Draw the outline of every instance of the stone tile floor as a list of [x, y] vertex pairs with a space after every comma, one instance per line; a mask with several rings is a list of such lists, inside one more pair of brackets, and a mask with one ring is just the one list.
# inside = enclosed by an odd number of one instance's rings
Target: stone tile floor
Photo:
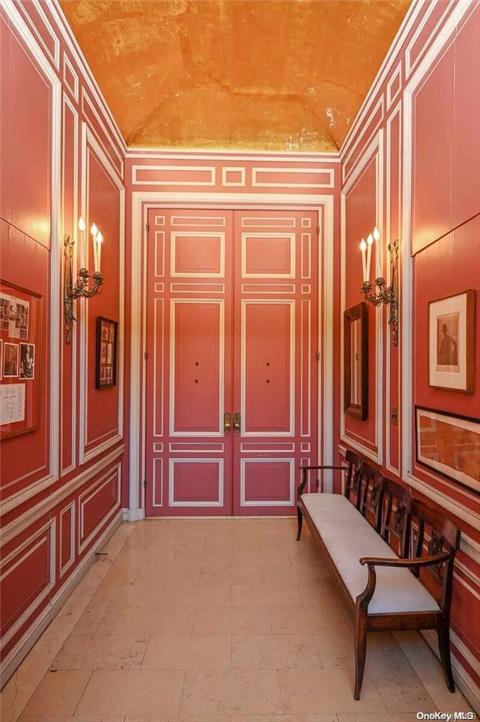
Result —
[[214, 722], [414, 722], [417, 712], [471, 710], [461, 693], [451, 695], [446, 688], [438, 662], [421, 637], [414, 633], [371, 635], [361, 701], [353, 701], [353, 634], [350, 619], [324, 561], [305, 528], [301, 543], [295, 543], [295, 521], [290, 519], [156, 520], [122, 525], [105, 547], [107, 555], [93, 565], [1, 694], [2, 722]]

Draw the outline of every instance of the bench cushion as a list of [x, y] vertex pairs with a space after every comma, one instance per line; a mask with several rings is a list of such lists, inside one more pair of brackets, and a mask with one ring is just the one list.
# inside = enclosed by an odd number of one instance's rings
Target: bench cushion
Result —
[[[368, 577], [368, 568], [359, 564], [360, 557], [371, 557], [398, 558], [396, 554], [367, 521], [345, 497], [333, 494], [308, 494], [301, 497], [353, 601], [365, 590]], [[368, 610], [369, 614], [420, 612], [439, 612], [439, 606], [422, 584], [408, 569], [398, 568], [376, 567], [377, 580], [375, 592], [369, 604]], [[340, 499], [344, 499], [355, 515], [349, 518], [349, 513]], [[320, 501], [307, 498], [314, 496], [325, 499]], [[328, 497], [339, 497], [338, 503]], [[338, 511], [338, 516], [332, 516]]]

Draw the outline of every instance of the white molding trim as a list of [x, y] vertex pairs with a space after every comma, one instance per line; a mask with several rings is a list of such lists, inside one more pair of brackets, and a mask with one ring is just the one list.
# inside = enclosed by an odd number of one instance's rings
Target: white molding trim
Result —
[[[121, 470], [122, 464], [120, 459], [115, 468], [111, 469], [98, 479], [78, 497], [79, 532], [78, 537], [78, 555], [80, 556], [89, 545], [97, 533], [99, 528], [104, 524], [106, 519], [120, 507], [121, 501]], [[114, 506], [107, 511], [98, 523], [86, 537], [82, 539], [84, 528], [84, 507], [103, 487], [112, 482], [115, 477], [117, 482], [116, 486], [117, 498]]]
[[349, 131], [343, 141], [339, 150], [340, 159], [343, 160], [348, 149], [355, 137], [357, 132], [364, 124], [365, 117], [368, 112], [380, 89], [398, 56], [399, 52], [415, 24], [425, 5], [423, 2], [413, 2], [408, 10], [400, 27], [371, 86], [369, 91], [362, 104], [351, 126]]
[[[461, 2], [456, 4], [405, 87], [403, 94], [402, 136], [403, 142], [402, 175], [402, 206], [403, 210], [402, 223], [402, 232], [404, 240], [401, 283], [402, 288], [401, 331], [402, 343], [401, 368], [410, 370], [413, 350], [413, 335], [411, 326], [413, 293], [412, 220], [413, 188], [413, 99], [415, 92], [436, 64], [450, 42], [460, 21], [470, 12], [474, 11], [474, 4]], [[413, 388], [411, 374], [404, 374], [402, 388], [402, 476], [403, 480], [473, 527], [478, 529], [480, 514], [426, 482], [418, 478], [413, 472], [413, 437], [412, 433], [413, 409]], [[448, 482], [431, 474], [431, 478], [440, 481], [445, 488], [451, 486]], [[462, 493], [465, 497], [475, 499], [474, 494]]]
[[[62, 309], [61, 313], [62, 327], [60, 334], [61, 377], [60, 402], [60, 424], [62, 431], [62, 442], [60, 446], [60, 475], [65, 476], [76, 468], [77, 400], [77, 388], [76, 384], [77, 374], [77, 329], [76, 324], [72, 324], [71, 335], [72, 382], [71, 395], [71, 402], [72, 406], [71, 417], [71, 463], [67, 466], [63, 467], [63, 435], [65, 431], [63, 413], [64, 387], [64, 347], [63, 336], [65, 319], [64, 319], [64, 305], [60, 301]], [[63, 128], [65, 128], [65, 111], [68, 107], [74, 119], [73, 170], [73, 189], [72, 212], [74, 228], [78, 214], [79, 157], [79, 118], [77, 110], [67, 94], [63, 93], [63, 105], [62, 109], [63, 119]], [[62, 239], [65, 235], [65, 220], [64, 216], [65, 204], [65, 133], [63, 133], [62, 152]], [[73, 246], [72, 263], [72, 275], [76, 278], [77, 266], [77, 244]], [[62, 299], [64, 291], [64, 257], [62, 253], [61, 264], [61, 281]]]
[[[463, 666], [453, 652], [451, 658], [454, 678], [455, 682], [468, 701], [477, 712], [480, 712], [480, 689]], [[450, 631], [451, 644], [462, 654], [469, 664], [472, 662], [472, 668], [480, 674], [479, 668], [480, 664], [454, 632]], [[439, 659], [437, 636], [433, 630], [421, 631], [421, 635], [435, 655]]]
[[[75, 554], [76, 550], [75, 539], [76, 523], [75, 525], [76, 505], [76, 501], [74, 500], [66, 506], [60, 511], [59, 518], [59, 579], [61, 579], [75, 561]], [[61, 557], [62, 553], [63, 531], [62, 523], [63, 521], [63, 516], [69, 512], [70, 514], [70, 554], [68, 559], [62, 566]]]
[[58, 613], [73, 589], [79, 582], [93, 562], [96, 550], [102, 547], [113, 533], [122, 520], [122, 510], [110, 523], [91, 548], [90, 553], [83, 558], [71, 575], [52, 598], [46, 607], [32, 623], [24, 634], [2, 662], [0, 677], [0, 687], [4, 686], [46, 628]]
[[[343, 368], [344, 358], [343, 346], [344, 342], [343, 318], [346, 302], [346, 203], [347, 197], [356, 185], [370, 162], [375, 161], [376, 224], [383, 234], [383, 196], [384, 192], [383, 167], [384, 130], [380, 129], [358, 159], [341, 192], [341, 256], [340, 287], [341, 291], [340, 368]], [[340, 378], [340, 440], [381, 465], [383, 460], [383, 342], [384, 336], [383, 307], [379, 305], [376, 309], [376, 320], [375, 377], [376, 381], [375, 392], [375, 443], [376, 451], [357, 440], [347, 433], [345, 424], [344, 401], [344, 380], [342, 374]], [[376, 244], [376, 277], [383, 275], [383, 244]]]
[[[125, 274], [125, 189], [120, 176], [87, 124], [82, 121], [82, 216], [90, 221], [88, 206], [88, 182], [89, 168], [88, 153], [91, 148], [118, 191], [119, 199], [119, 237], [118, 241], [119, 269], [118, 367], [117, 372], [118, 405], [116, 432], [105, 440], [98, 439], [88, 440], [88, 366], [87, 362], [88, 346], [88, 306], [83, 299], [80, 323], [80, 368], [79, 417], [81, 421], [79, 428], [79, 462], [81, 466], [101, 454], [123, 440], [124, 388], [124, 346]], [[86, 266], [88, 255], [85, 245], [89, 242], [89, 234], [85, 230], [84, 246], [81, 250], [81, 263]], [[100, 442], [87, 451], [85, 446], [96, 442]], [[108, 284], [108, 269], [105, 280]]]
[[[2, 569], [8, 562], [30, 546], [30, 548], [26, 554], [11, 567], [1, 574], [0, 578], [0, 582], [28, 556], [48, 540], [49, 547], [48, 551], [49, 557], [49, 573], [48, 582], [44, 588], [34, 598], [13, 624], [3, 633], [0, 644], [0, 648], [3, 648], [15, 635], [29, 619], [45, 598], [49, 595], [51, 590], [55, 587], [56, 581], [56, 518], [51, 519], [39, 529], [35, 530], [32, 534], [17, 547], [10, 552], [2, 561]], [[31, 547], [32, 541], [42, 536], [48, 529], [48, 536], [36, 545]]]
[[[169, 508], [182, 507], [192, 508], [217, 507], [223, 508], [224, 504], [224, 459], [212, 457], [210, 458], [175, 458], [169, 457], [169, 464], [168, 493]], [[218, 499], [214, 500], [200, 501], [189, 500], [183, 501], [175, 501], [175, 464], [204, 464], [206, 463], [215, 463], [218, 467]]]
[[[334, 292], [333, 282], [334, 268], [334, 199], [333, 195], [232, 193], [210, 193], [200, 192], [176, 193], [152, 191], [132, 192], [131, 239], [131, 323], [132, 330], [130, 355], [130, 413], [129, 514], [133, 518], [144, 518], [144, 498], [143, 483], [145, 468], [145, 365], [144, 354], [146, 293], [144, 283], [142, 292], [142, 281], [146, 276], [146, 256], [143, 252], [147, 207], [180, 208], [189, 207], [243, 209], [247, 207], [278, 210], [278, 206], [292, 210], [315, 210], [319, 213], [325, 207], [325, 227], [323, 260], [319, 249], [319, 270], [323, 271], [324, 280], [323, 307], [319, 314], [326, 325], [324, 330], [325, 344], [323, 364], [323, 378], [324, 404], [319, 404], [318, 450], [325, 452], [324, 463], [330, 463], [333, 458], [333, 449], [331, 443], [333, 436], [333, 318]], [[246, 160], [245, 156], [238, 155], [238, 160]], [[327, 486], [333, 485], [329, 478]], [[322, 373], [319, 363], [318, 374]]]
[[[386, 120], [386, 225], [384, 229], [387, 249], [392, 240], [390, 220], [391, 212], [391, 124], [398, 115], [399, 123], [398, 160], [399, 166], [398, 189], [398, 210], [399, 240], [402, 236], [401, 230], [402, 214], [401, 209], [402, 191], [402, 103], [401, 98]], [[385, 336], [386, 342], [385, 377], [385, 465], [386, 469], [397, 476], [401, 476], [401, 462], [398, 469], [393, 466], [391, 460], [391, 443], [390, 438], [392, 433], [390, 388], [391, 384], [391, 330], [388, 323], [387, 315], [385, 315]], [[398, 407], [400, 407], [401, 395], [401, 366], [399, 362], [398, 377]], [[386, 276], [387, 287], [391, 282], [391, 266], [387, 257]], [[401, 427], [399, 422], [397, 428], [399, 459], [401, 454]], [[398, 357], [400, 363], [401, 355], [402, 335], [399, 333]], [[397, 278], [399, 291], [401, 294], [400, 285], [401, 279]], [[398, 65], [401, 71], [401, 64]]]
[[112, 113], [103, 95], [82, 51], [67, 21], [60, 4], [59, 0], [47, 0], [49, 9], [56, 22], [66, 46], [72, 54], [73, 58], [82, 74], [82, 79], [91, 91], [93, 96], [104, 114], [112, 134], [121, 150], [125, 154], [127, 150], [127, 146], [120, 131]]
[[49, 466], [48, 473], [22, 490], [6, 498], [0, 505], [0, 515], [12, 510], [56, 482], [59, 476], [60, 433], [59, 429], [60, 395], [59, 381], [60, 377], [60, 292], [60, 248], [64, 246], [61, 238], [62, 150], [62, 88], [61, 83], [35, 38], [13, 3], [8, 1], [0, 6], [16, 32], [26, 45], [24, 52], [38, 63], [37, 71], [43, 74], [46, 81], [50, 83], [52, 95], [51, 116], [51, 234], [50, 261], [50, 339], [49, 362], [50, 367], [49, 434]]
[[197, 148], [174, 149], [163, 147], [139, 147], [131, 146], [126, 149], [126, 159], [179, 160], [222, 161], [243, 163], [243, 161], [264, 162], [284, 161], [288, 156], [288, 162], [311, 163], [315, 164], [324, 163], [328, 164], [341, 162], [338, 152], [326, 153], [318, 153], [294, 151], [284, 151], [260, 152], [246, 150], [230, 151], [223, 149], [201, 151]]
[[33, 524], [43, 515], [47, 513], [66, 498], [73, 493], [91, 478], [103, 470], [118, 458], [123, 455], [126, 445], [122, 445], [105, 456], [69, 481], [65, 483], [50, 495], [18, 517], [11, 522], [1, 530], [0, 537], [1, 546], [3, 546], [16, 536]]
[[[240, 460], [240, 507], [259, 507], [263, 506], [290, 507], [295, 504], [295, 459], [286, 457], [270, 457], [266, 458], [250, 457], [242, 457]], [[264, 463], [281, 463], [289, 466], [289, 499], [280, 501], [270, 500], [246, 500], [245, 475], [245, 468], [247, 464], [261, 464]]]

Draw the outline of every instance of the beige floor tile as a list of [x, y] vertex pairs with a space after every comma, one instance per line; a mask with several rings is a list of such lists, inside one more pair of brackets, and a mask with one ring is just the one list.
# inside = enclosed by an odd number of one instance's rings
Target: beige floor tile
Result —
[[354, 654], [354, 636], [352, 626], [340, 621], [332, 625], [327, 626], [316, 634], [312, 635], [320, 658], [323, 669], [334, 669], [340, 667], [348, 667], [353, 664]]
[[157, 634], [180, 635], [190, 635], [192, 631], [194, 614], [194, 609], [186, 607], [122, 607], [110, 610], [112, 617], [110, 621], [111, 633], [117, 635], [124, 634], [146, 636]]
[[153, 672], [143, 671], [99, 671], [93, 673], [80, 701], [76, 712], [77, 716], [96, 715], [178, 715], [185, 673], [173, 671], [157, 671]]
[[301, 714], [275, 714], [271, 715], [233, 715], [232, 722], [338, 722], [337, 716], [333, 714], [307, 715]]
[[437, 707], [403, 653], [393, 636], [389, 633], [377, 633], [368, 635], [367, 646], [367, 657], [365, 671], [365, 679], [375, 683], [382, 698], [387, 711], [391, 713], [403, 713], [423, 711], [428, 712], [436, 711]]
[[266, 714], [282, 711], [282, 707], [278, 677], [276, 672], [262, 670], [249, 671], [239, 670], [220, 672], [187, 672], [186, 676], [181, 709], [181, 714], [200, 714], [221, 713], [232, 714], [237, 713]]
[[371, 683], [364, 682], [361, 698], [358, 702], [353, 699], [353, 678], [342, 668], [334, 670], [280, 670], [278, 673], [285, 712], [312, 713], [341, 712], [368, 711], [377, 712], [385, 709], [383, 702], [375, 686]]
[[156, 588], [153, 579], [147, 594], [145, 589], [136, 584], [112, 586], [104, 583], [101, 585], [93, 597], [89, 607], [123, 607], [127, 606], [142, 607], [160, 605], [164, 591], [163, 587]]
[[266, 633], [270, 632], [270, 626], [267, 608], [255, 608], [228, 607], [224, 608], [199, 608], [195, 610], [193, 626], [193, 635], [212, 635], [247, 634]]
[[329, 579], [328, 581], [323, 580], [308, 584], [300, 585], [300, 593], [305, 607], [312, 607], [321, 610], [332, 607], [338, 607], [343, 605], [343, 599], [337, 585]]
[[27, 704], [23, 712], [25, 716], [63, 716], [73, 715], [84, 690], [91, 676], [91, 671], [61, 671], [59, 672], [47, 672]]
[[203, 566], [200, 570], [199, 584], [220, 585], [228, 583], [239, 585], [263, 585], [267, 581], [266, 577], [267, 569], [262, 566], [250, 567], [252, 566], [223, 566], [219, 567], [214, 565], [209, 566]]
[[232, 590], [232, 605], [236, 607], [285, 607], [302, 606], [302, 599], [299, 587], [294, 585], [287, 587], [278, 587], [263, 585], [233, 585]]
[[81, 634], [71, 634], [50, 666], [53, 671], [64, 670], [125, 670], [140, 669], [148, 645], [148, 635], [141, 638], [125, 633], [121, 635]]
[[288, 551], [277, 548], [263, 549], [260, 542], [257, 549], [244, 549], [238, 545], [233, 551], [232, 558], [232, 562], [234, 566], [250, 566], [254, 567], [260, 565], [268, 566], [289, 564], [290, 560], [288, 555]]
[[264, 635], [233, 635], [232, 640], [232, 669], [309, 669], [321, 667], [320, 660], [314, 641], [310, 635]]
[[184, 550], [176, 551], [171, 565], [181, 568], [184, 567], [192, 568], [210, 565], [221, 566], [229, 566], [232, 562], [232, 551], [230, 548], [214, 547], [202, 549]]
[[196, 607], [223, 607], [231, 605], [232, 595], [232, 589], [230, 585], [213, 586], [209, 585], [191, 584], [193, 585], [179, 585], [164, 590], [161, 606], [178, 606], [191, 607], [193, 602]]
[[323, 613], [319, 610], [314, 608], [306, 608], [302, 606], [280, 607], [269, 607], [269, 615], [271, 631], [275, 634], [314, 634], [338, 624], [346, 624], [346, 619], [345, 614], [342, 608], [328, 608], [328, 614]]
[[466, 712], [471, 711], [471, 707], [461, 693], [457, 690], [454, 694], [450, 693], [445, 683], [441, 666], [436, 656], [420, 634], [416, 632], [400, 632], [393, 635], [402, 650], [436, 705], [443, 712]]
[[337, 714], [338, 722], [416, 722], [416, 714], [409, 713], [405, 714], [401, 714], [397, 713], [393, 715], [389, 713], [374, 714], [370, 713], [366, 714], [358, 713], [341, 713]]
[[143, 715], [141, 716], [133, 716], [127, 715], [125, 722], [232, 722], [231, 716], [223, 714], [218, 715], [214, 714], [210, 714], [206, 718], [205, 715], [189, 715], [180, 717], [176, 716], [172, 717]]
[[75, 715], [66, 717], [65, 715], [57, 716], [26, 716], [22, 716], [17, 722], [124, 722], [124, 715], [118, 716], [119, 715], [109, 716], [91, 716], [91, 715], [79, 717]]
[[231, 669], [231, 636], [180, 636], [154, 635], [150, 639], [141, 670], [192, 670]]

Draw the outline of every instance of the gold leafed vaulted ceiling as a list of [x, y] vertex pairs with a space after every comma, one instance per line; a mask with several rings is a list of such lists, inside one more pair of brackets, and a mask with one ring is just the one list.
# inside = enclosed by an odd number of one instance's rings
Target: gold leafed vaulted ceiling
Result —
[[364, 98], [410, 4], [410, 0], [61, 0], [61, 6], [129, 146], [184, 148], [247, 149], [290, 151], [337, 151]]

